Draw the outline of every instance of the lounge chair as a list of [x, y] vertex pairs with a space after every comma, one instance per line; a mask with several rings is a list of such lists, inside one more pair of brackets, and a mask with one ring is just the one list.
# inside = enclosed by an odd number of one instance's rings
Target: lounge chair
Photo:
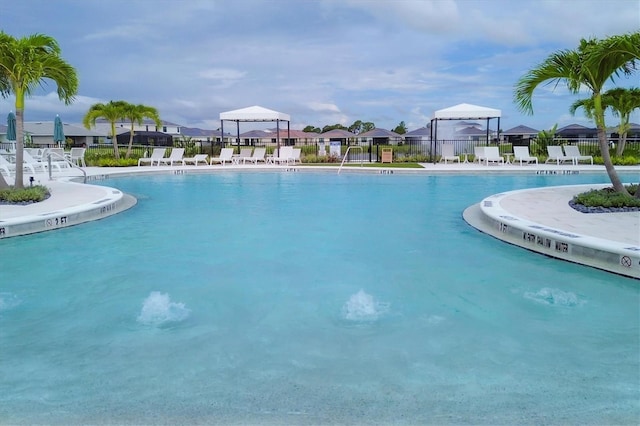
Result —
[[71, 148], [70, 155], [70, 161], [78, 166], [86, 167], [86, 163], [84, 158], [86, 150], [86, 148]]
[[593, 157], [590, 155], [582, 155], [579, 150], [578, 146], [572, 145], [567, 145], [563, 147], [565, 155], [571, 158], [574, 165], [578, 164], [581, 161], [590, 161], [591, 165], [593, 165]]
[[528, 146], [513, 146], [514, 154], [514, 163], [519, 160], [521, 167], [523, 164], [523, 162], [527, 164], [534, 162], [538, 165], [538, 158], [530, 155]]
[[251, 157], [246, 159], [246, 161], [253, 162], [251, 163], [256, 164], [259, 162], [265, 162], [266, 148], [262, 147], [260, 148], [255, 148]]
[[246, 160], [251, 158], [253, 149], [251, 148], [241, 148], [239, 155], [233, 157], [233, 162], [238, 165], [241, 161], [244, 165]]
[[274, 156], [268, 158], [272, 164], [287, 164], [292, 159], [293, 155], [293, 147], [289, 146], [281, 146], [277, 153], [274, 152]]
[[480, 165], [484, 159], [484, 147], [482, 147], [474, 146], [474, 162], [478, 162]]
[[63, 168], [68, 168], [69, 166], [68, 161], [63, 148], [46, 148], [43, 152], [41, 157], [39, 160], [34, 158], [34, 160], [46, 163], [48, 167], [50, 156], [52, 166], [56, 168], [59, 172]]
[[[23, 155], [24, 167], [31, 169], [34, 175], [38, 172], [46, 172], [48, 168], [48, 164], [43, 156], [43, 161], [38, 161], [33, 158], [27, 151], [23, 151]], [[59, 165], [52, 161], [52, 166], [56, 167], [59, 171], [61, 170]]]
[[301, 148], [293, 148], [292, 151], [292, 155], [290, 160], [291, 164], [301, 163]]
[[169, 157], [165, 158], [158, 159], [158, 167], [162, 164], [173, 166], [174, 162], [181, 163], [184, 167], [184, 162], [183, 157], [185, 148], [172, 148], [171, 152]]
[[452, 144], [442, 144], [442, 151], [441, 155], [440, 162], [444, 162], [446, 165], [448, 161], [456, 162], [460, 163], [460, 157], [454, 154], [454, 145]]
[[562, 150], [562, 146], [547, 146], [548, 157], [545, 163], [556, 162], [558, 166], [560, 163], [571, 162], [573, 163], [573, 159], [571, 157], [565, 156]]
[[16, 168], [15, 164], [12, 163], [7, 160], [4, 156], [0, 155], [0, 170], [5, 172], [7, 176], [7, 177], [11, 176], [11, 172], [15, 172], [15, 168]]
[[183, 158], [184, 165], [188, 164], [192, 164], [196, 166], [200, 163], [204, 163], [205, 165], [209, 165], [209, 164], [207, 160], [208, 155], [206, 154], [197, 154], [193, 157], [187, 158]]
[[225, 165], [227, 161], [232, 163], [233, 157], [233, 148], [222, 148], [219, 157], [211, 157], [210, 162], [211, 166], [215, 163], [220, 163], [223, 165]]
[[145, 163], [151, 165], [149, 166], [153, 166], [156, 162], [159, 166], [159, 160], [163, 158], [164, 158], [165, 152], [166, 152], [166, 148], [154, 148], [150, 157], [143, 157], [138, 160], [138, 166], [140, 166]]
[[492, 146], [494, 147], [484, 147], [484, 156], [483, 160], [488, 167], [489, 162], [492, 162], [500, 164], [504, 164], [504, 158], [499, 154], [499, 150], [498, 147]]

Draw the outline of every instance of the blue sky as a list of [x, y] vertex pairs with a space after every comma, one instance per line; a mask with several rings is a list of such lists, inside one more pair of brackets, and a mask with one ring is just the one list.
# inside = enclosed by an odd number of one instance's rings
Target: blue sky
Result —
[[[578, 98], [562, 88], [540, 87], [534, 97], [534, 116], [522, 115], [513, 102], [513, 86], [522, 75], [556, 50], [576, 48], [581, 38], [599, 37], [639, 30], [640, 24], [640, 0], [511, 1], [449, 0], [263, 0], [207, 0], [28, 0], [0, 2], [0, 30], [17, 37], [40, 32], [55, 37], [61, 45], [63, 58], [76, 68], [81, 83], [75, 102], [68, 107], [58, 100], [53, 83], [44, 87], [26, 101], [25, 117], [26, 121], [51, 121], [58, 113], [66, 123], [79, 123], [92, 103], [119, 100], [155, 106], [163, 119], [183, 126], [218, 129], [220, 112], [257, 105], [291, 114], [293, 129], [339, 123], [347, 126], [357, 120], [374, 122], [378, 128], [392, 129], [403, 120], [410, 131], [427, 124], [435, 111], [464, 102], [502, 110], [501, 126], [503, 130], [522, 124], [541, 130], [573, 123], [591, 126], [580, 110], [575, 117], [568, 114], [569, 105]], [[13, 97], [0, 100], [0, 116], [15, 108]], [[616, 83], [620, 86], [640, 86], [640, 73], [631, 79], [623, 78]], [[631, 120], [640, 124], [639, 112]], [[261, 128], [254, 124], [241, 129]]]

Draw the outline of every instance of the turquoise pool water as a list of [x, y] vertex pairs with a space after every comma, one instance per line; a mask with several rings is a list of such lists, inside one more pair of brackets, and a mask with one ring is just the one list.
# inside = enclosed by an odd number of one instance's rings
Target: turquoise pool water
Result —
[[640, 291], [637, 281], [531, 253], [482, 234], [464, 223], [461, 211], [491, 194], [526, 187], [608, 181], [605, 175], [535, 176], [408, 176], [290, 173], [221, 174], [120, 178], [103, 182], [139, 197], [137, 207], [105, 220], [56, 231], [1, 241], [0, 298], [0, 424], [620, 424], [636, 424], [640, 414]]

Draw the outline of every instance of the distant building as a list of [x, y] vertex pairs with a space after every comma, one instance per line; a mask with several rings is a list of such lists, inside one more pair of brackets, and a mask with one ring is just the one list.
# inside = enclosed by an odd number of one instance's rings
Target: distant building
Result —
[[[173, 146], [173, 137], [170, 135], [165, 133], [153, 131], [134, 131], [133, 143], [134, 145], [157, 146]], [[128, 130], [127, 132], [121, 133], [117, 135], [117, 140], [119, 145], [125, 145], [129, 143], [130, 133]]]

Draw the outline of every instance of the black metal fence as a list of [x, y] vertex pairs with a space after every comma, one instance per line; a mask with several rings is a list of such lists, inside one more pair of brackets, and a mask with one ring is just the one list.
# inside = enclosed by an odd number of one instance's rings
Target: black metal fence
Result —
[[[546, 139], [533, 138], [516, 140], [511, 142], [488, 142], [481, 140], [413, 140], [388, 145], [370, 142], [366, 143], [346, 141], [313, 142], [297, 143], [293, 145], [302, 149], [302, 156], [310, 162], [339, 162], [347, 155], [346, 162], [381, 162], [383, 150], [391, 149], [393, 162], [439, 162], [444, 144], [453, 145], [454, 154], [462, 157], [467, 156], [469, 161], [473, 160], [475, 147], [497, 146], [501, 155], [513, 153], [513, 146], [527, 146], [531, 155], [544, 159], [548, 155], [546, 147], [550, 145], [577, 145], [583, 155], [600, 156], [600, 147], [597, 139], [570, 139], [562, 138]], [[176, 141], [173, 146], [185, 148], [185, 155], [206, 154], [210, 156], [218, 156], [223, 145], [221, 142], [195, 142], [183, 143]], [[109, 144], [88, 146], [87, 152], [90, 157], [113, 157], [113, 146]], [[133, 145], [130, 157], [136, 159], [150, 156], [154, 146]], [[623, 155], [630, 152], [640, 156], [640, 139], [627, 139]], [[263, 146], [267, 148], [267, 154], [271, 154], [277, 147], [275, 143], [254, 143], [253, 146]], [[124, 158], [128, 146], [119, 145], [120, 157]], [[618, 139], [610, 139], [609, 144], [612, 149], [618, 144]], [[244, 146], [235, 144], [223, 144], [238, 149]]]

